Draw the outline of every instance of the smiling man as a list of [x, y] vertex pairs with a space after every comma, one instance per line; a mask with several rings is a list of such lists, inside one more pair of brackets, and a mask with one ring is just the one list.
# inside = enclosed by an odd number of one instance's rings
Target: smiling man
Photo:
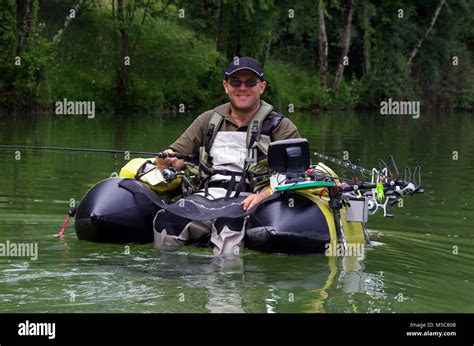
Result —
[[[200, 115], [176, 141], [169, 146], [168, 152], [175, 152], [187, 155], [195, 154], [199, 156], [199, 169], [202, 180], [202, 194], [211, 199], [241, 195], [247, 197], [240, 203], [245, 210], [253, 207], [271, 194], [268, 168], [266, 162], [266, 154], [269, 143], [274, 141], [301, 137], [295, 125], [281, 114], [274, 110], [273, 106], [260, 99], [267, 86], [264, 76], [264, 71], [260, 62], [250, 57], [236, 57], [229, 64], [224, 74], [223, 87], [229, 99], [228, 103], [221, 105]], [[242, 242], [244, 233], [230, 241], [223, 231], [212, 227], [212, 243], [216, 245], [214, 253], [227, 253], [235, 242]], [[186, 232], [165, 230], [160, 232], [159, 243], [181, 244], [190, 239], [197, 239], [192, 234], [192, 228], [187, 225]], [[155, 164], [164, 167], [171, 163], [176, 169], [184, 168], [184, 162], [175, 158], [160, 159], [156, 157]], [[204, 222], [194, 222], [199, 225], [197, 232], [201, 236], [204, 232]], [[170, 237], [176, 240], [170, 242]]]

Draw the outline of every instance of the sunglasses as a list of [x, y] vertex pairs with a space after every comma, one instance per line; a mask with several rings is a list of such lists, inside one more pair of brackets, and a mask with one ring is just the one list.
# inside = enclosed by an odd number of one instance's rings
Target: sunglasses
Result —
[[233, 79], [228, 82], [233, 88], [238, 88], [243, 82], [247, 87], [251, 88], [256, 86], [258, 82], [257, 80], [251, 79], [244, 81], [239, 80], [241, 79]]

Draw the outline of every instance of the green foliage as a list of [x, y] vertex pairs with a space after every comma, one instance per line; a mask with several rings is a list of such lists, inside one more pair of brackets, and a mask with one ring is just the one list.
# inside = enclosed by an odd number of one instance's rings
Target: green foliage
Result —
[[360, 105], [366, 108], [378, 107], [381, 100], [389, 98], [396, 99], [418, 99], [419, 95], [417, 95], [409, 78], [408, 70], [406, 64], [406, 57], [401, 54], [390, 54], [389, 51], [382, 50], [374, 52], [373, 67], [370, 78], [361, 78], [358, 90], [361, 96]]
[[331, 89], [327, 90], [330, 97], [330, 102], [328, 102], [327, 108], [333, 109], [344, 110], [352, 109], [358, 106], [360, 96], [359, 95], [360, 82], [354, 78], [351, 82], [343, 81], [337, 90]]
[[[435, 31], [419, 54], [420, 54], [415, 64], [413, 74], [417, 76], [416, 81], [423, 92], [423, 99], [432, 107], [448, 109], [457, 108], [472, 109], [474, 105], [474, 91], [473, 87], [474, 79], [474, 21], [472, 17], [474, 6], [472, 2], [448, 2], [444, 12], [441, 12]], [[471, 12], [471, 16], [464, 15]]]
[[[224, 51], [220, 53], [224, 54], [224, 61], [228, 62], [235, 56], [252, 56], [265, 63], [275, 32], [275, 25], [277, 21], [279, 9], [273, 0], [247, 0], [241, 1], [219, 0], [208, 0], [196, 2], [191, 2], [184, 0], [176, 1], [176, 8], [185, 8], [187, 14], [186, 20], [175, 20], [179, 23], [207, 36], [209, 39], [216, 40], [218, 36], [224, 43]], [[223, 21], [223, 30], [219, 29], [219, 20]]]
[[[319, 77], [319, 1], [303, 0], [288, 5], [277, 0], [207, 0], [192, 2], [181, 0], [125, 0], [124, 22], [117, 23], [117, 8], [112, 12], [111, 1], [88, 1], [68, 27], [58, 46], [52, 44], [52, 38], [63, 26], [69, 8], [75, 4], [74, 0], [34, 1], [31, 30], [21, 51], [21, 66], [14, 65], [19, 35], [17, 23], [16, 0], [4, 0], [0, 8], [0, 107], [19, 108], [26, 106], [50, 107], [56, 101], [65, 98], [72, 100], [94, 100], [98, 110], [112, 110], [119, 100], [128, 110], [177, 110], [182, 103], [189, 110], [204, 109], [224, 101], [221, 82], [223, 66], [234, 56], [252, 55], [264, 62], [268, 85], [264, 99], [285, 110], [289, 103], [300, 109], [323, 109], [378, 108], [381, 100], [392, 99], [419, 100], [432, 107], [473, 109], [474, 103], [473, 78], [474, 74], [474, 2], [447, 1], [432, 32], [423, 44], [411, 66], [407, 65], [408, 56], [422, 34], [427, 28], [439, 0], [419, 1], [398, 0], [377, 2], [368, 0], [359, 0], [352, 25], [349, 64], [345, 69], [343, 82], [338, 90], [321, 88]], [[328, 40], [328, 86], [333, 78], [340, 55], [342, 32], [347, 12], [346, 2], [338, 0], [323, 0]], [[117, 101], [116, 83], [122, 57], [122, 37], [119, 28], [125, 28], [129, 42], [131, 65], [126, 67], [125, 94]], [[370, 75], [366, 70], [366, 61], [370, 62]], [[399, 18], [399, 9], [403, 9], [403, 18]], [[456, 66], [452, 61], [455, 56], [459, 62]]]
[[[199, 108], [208, 100], [217, 95], [215, 86], [220, 86], [220, 80], [222, 79], [215, 67], [216, 55], [210, 46], [211, 42], [199, 39], [192, 31], [185, 29], [172, 22], [157, 19], [150, 23], [146, 28], [143, 35], [146, 44], [141, 45], [137, 50], [137, 61], [134, 65], [135, 72], [137, 78], [145, 79], [148, 84], [153, 86], [163, 94], [164, 100], [163, 107], [177, 107], [181, 104], [186, 104], [186, 108]], [[222, 94], [221, 88], [218, 93]]]
[[113, 103], [113, 90], [115, 70], [114, 55], [116, 44], [114, 37], [110, 35], [112, 31], [111, 22], [102, 17], [99, 12], [92, 9], [83, 11], [70, 26], [64, 35], [51, 58], [50, 63], [45, 70], [45, 81], [42, 85], [41, 92], [44, 97], [44, 104], [51, 107], [56, 101], [65, 99], [83, 101], [95, 101], [97, 109], [111, 110]]
[[274, 25], [275, 33], [273, 34], [272, 55], [274, 58], [286, 61], [298, 61], [300, 65], [310, 69], [317, 66], [318, 34], [318, 2], [311, 0], [296, 1], [292, 6], [280, 6], [278, 13], [278, 22]]
[[41, 73], [47, 64], [49, 55], [49, 51], [50, 45], [48, 41], [39, 37], [35, 37], [29, 40], [28, 41], [21, 54], [21, 65], [14, 67], [15, 78], [11, 84], [17, 96], [17, 103], [21, 106], [35, 106], [35, 102], [37, 99], [37, 88], [41, 77]]
[[[144, 26], [132, 25], [128, 28], [131, 45], [137, 45], [130, 61], [128, 80], [127, 108], [133, 110], [160, 110], [164, 108], [178, 109], [180, 104], [184, 104], [187, 109], [196, 109], [204, 107], [207, 102], [221, 98], [222, 92], [220, 82], [222, 78], [221, 71], [215, 67], [216, 54], [212, 50], [210, 40], [200, 40], [190, 29], [185, 29], [174, 22], [159, 18], [145, 22]], [[105, 11], [93, 9], [82, 13], [75, 24], [67, 32], [62, 40], [53, 63], [46, 69], [47, 76], [43, 91], [47, 96], [48, 104], [64, 98], [72, 100], [95, 100], [97, 109], [112, 110], [114, 105], [114, 87], [116, 73], [115, 60], [115, 52], [117, 48], [116, 34], [113, 21], [107, 19]], [[84, 45], [90, 49], [84, 50]]]
[[269, 60], [266, 67], [267, 83], [267, 90], [264, 98], [273, 104], [283, 109], [288, 107], [291, 103], [296, 109], [325, 108], [330, 104], [330, 96], [320, 86], [319, 81], [319, 77], [316, 72], [309, 73], [305, 70], [293, 64], [286, 64], [276, 60]]
[[2, 1], [2, 6], [0, 10], [0, 76], [2, 76], [0, 79], [0, 106], [6, 106], [8, 103], [8, 94], [9, 84], [11, 83], [14, 59], [15, 35], [16, 24], [15, 5], [15, 0]]
[[[0, 82], [0, 107], [5, 108], [30, 108], [35, 106], [38, 99], [37, 94], [37, 88], [41, 78], [41, 73], [46, 65], [48, 58], [50, 45], [45, 39], [41, 37], [41, 29], [38, 25], [38, 0], [32, 2], [29, 31], [24, 33], [25, 39], [22, 47], [18, 47], [17, 38], [19, 34], [17, 31], [17, 19], [16, 5], [15, 1], [8, 0], [3, 2], [0, 12], [0, 74], [2, 78]], [[19, 50], [19, 56], [15, 56]]]

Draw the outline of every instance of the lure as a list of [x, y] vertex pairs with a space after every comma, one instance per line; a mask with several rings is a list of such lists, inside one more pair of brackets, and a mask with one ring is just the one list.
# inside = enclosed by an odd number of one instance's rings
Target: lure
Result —
[[377, 200], [382, 201], [384, 198], [385, 197], [384, 192], [384, 188], [382, 183], [380, 181], [376, 186], [376, 196]]

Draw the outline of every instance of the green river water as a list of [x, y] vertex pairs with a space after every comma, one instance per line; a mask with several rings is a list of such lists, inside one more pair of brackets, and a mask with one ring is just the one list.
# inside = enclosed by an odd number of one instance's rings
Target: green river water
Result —
[[[421, 164], [425, 195], [404, 198], [403, 208], [392, 208], [395, 219], [384, 218], [380, 215], [370, 216], [368, 226], [372, 242], [363, 259], [327, 257], [319, 255], [293, 256], [246, 251], [241, 257], [214, 258], [209, 249], [186, 247], [177, 252], [157, 252], [152, 244], [131, 246], [92, 243], [78, 240], [71, 222], [62, 240], [52, 237], [61, 227], [71, 202], [78, 202], [86, 191], [97, 182], [118, 171], [126, 161], [110, 154], [93, 154], [53, 152], [24, 152], [0, 151], [0, 243], [26, 242], [38, 244], [38, 257], [0, 257], [0, 312], [319, 312], [367, 313], [408, 312], [474, 312], [474, 228], [474, 194], [472, 180], [474, 160], [474, 118], [468, 113], [440, 114], [422, 114], [420, 118], [360, 113], [327, 113], [318, 116], [294, 113], [290, 117], [311, 144], [311, 149], [340, 159], [346, 150], [350, 159], [361, 158], [364, 165], [370, 167], [393, 153], [400, 167]], [[82, 116], [23, 115], [3, 115], [0, 119], [0, 144], [35, 145], [154, 151], [165, 149], [194, 119], [188, 115], [161, 116], [136, 114], [125, 117], [99, 114], [93, 119]]]

